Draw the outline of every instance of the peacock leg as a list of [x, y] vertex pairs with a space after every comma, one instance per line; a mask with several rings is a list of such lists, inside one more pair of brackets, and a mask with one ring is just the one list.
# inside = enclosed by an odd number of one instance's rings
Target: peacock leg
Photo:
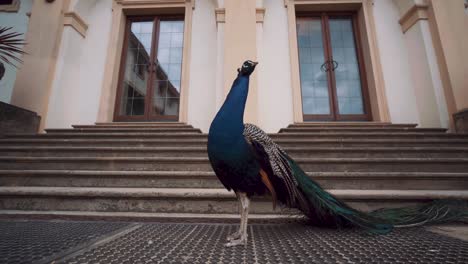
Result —
[[241, 233], [239, 238], [234, 240], [232, 240], [228, 243], [224, 245], [228, 247], [239, 245], [246, 245], [247, 243], [247, 236], [248, 238], [247, 231], [248, 213], [250, 202], [250, 201], [246, 193], [239, 193], [240, 200], [241, 204], [241, 222], [240, 229]]
[[228, 242], [229, 241], [235, 240], [240, 238], [242, 230], [242, 205], [239, 194], [236, 191], [235, 193], [238, 200], [239, 206], [239, 213], [241, 217], [241, 225], [239, 226], [239, 230], [234, 233], [230, 234], [227, 238]]

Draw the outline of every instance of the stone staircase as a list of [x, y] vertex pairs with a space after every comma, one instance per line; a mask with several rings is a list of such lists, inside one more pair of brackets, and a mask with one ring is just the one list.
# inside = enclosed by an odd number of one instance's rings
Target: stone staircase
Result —
[[[191, 126], [180, 123], [98, 123], [94, 125], [77, 125], [70, 129], [49, 129], [43, 134], [16, 134], [0, 138], [0, 217], [90, 218], [135, 219], [198, 221], [238, 221], [236, 196], [223, 189], [210, 167], [206, 151], [207, 136]], [[413, 124], [397, 124], [370, 122], [362, 123], [345, 122], [335, 123], [314, 123], [294, 124], [270, 136], [278, 143], [316, 180], [324, 187], [353, 206], [365, 210], [386, 206], [399, 206], [412, 204], [436, 198], [451, 198], [468, 199], [468, 135], [446, 133], [445, 129], [433, 128], [418, 128]], [[252, 202], [251, 217], [254, 221], [273, 221], [297, 218], [296, 211], [282, 208], [273, 211], [270, 197], [258, 197]]]

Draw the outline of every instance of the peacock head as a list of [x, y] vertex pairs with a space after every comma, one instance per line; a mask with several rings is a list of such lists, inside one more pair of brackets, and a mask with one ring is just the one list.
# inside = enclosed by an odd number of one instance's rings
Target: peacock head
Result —
[[258, 63], [259, 62], [254, 62], [250, 60], [248, 60], [244, 62], [241, 68], [238, 68], [238, 71], [239, 75], [248, 76], [252, 74], [255, 69], [255, 68]]

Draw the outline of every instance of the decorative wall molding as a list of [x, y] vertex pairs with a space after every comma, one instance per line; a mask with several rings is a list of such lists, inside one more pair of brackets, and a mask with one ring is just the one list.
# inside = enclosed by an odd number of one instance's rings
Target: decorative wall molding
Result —
[[258, 23], [262, 23], [264, 22], [265, 10], [267, 9], [263, 8], [256, 8], [256, 22]]
[[283, 0], [284, 4], [286, 8], [290, 5], [302, 5], [319, 4], [323, 5], [324, 4], [353, 4], [360, 3], [369, 2], [370, 6], [374, 4], [374, 0]]
[[225, 23], [225, 9], [223, 8], [216, 8], [215, 10], [215, 14], [216, 22], [219, 23]]
[[415, 24], [420, 20], [428, 20], [428, 5], [417, 4], [413, 6], [400, 18], [399, 23], [401, 26], [403, 33], [407, 31]]
[[185, 7], [187, 3], [192, 5], [192, 9], [196, 8], [195, 7], [195, 0], [115, 0], [116, 3], [121, 5], [124, 6], [134, 6], [132, 7], [144, 6], [165, 7], [165, 6], [172, 7]]
[[20, 0], [13, 0], [13, 2], [12, 3], [8, 5], [4, 4], [5, 5], [0, 5], [0, 12], [18, 12], [20, 8]]
[[86, 32], [88, 28], [88, 26], [85, 22], [77, 13], [73, 12], [65, 12], [64, 15], [63, 25], [65, 26], [69, 26], [76, 30], [77, 32], [85, 38], [86, 36]]
[[[216, 22], [219, 23], [225, 23], [225, 9], [223, 8], [216, 8], [215, 10], [215, 14]], [[256, 8], [256, 22], [259, 23], [263, 23], [264, 19], [265, 11], [267, 9], [263, 8]]]

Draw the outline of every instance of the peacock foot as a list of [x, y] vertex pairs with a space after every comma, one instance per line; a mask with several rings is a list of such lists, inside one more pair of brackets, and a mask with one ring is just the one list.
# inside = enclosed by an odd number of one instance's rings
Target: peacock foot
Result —
[[242, 232], [238, 231], [234, 233], [233, 233], [227, 237], [227, 240], [230, 241], [239, 239], [241, 237], [241, 233]]
[[230, 247], [235, 246], [242, 245], [246, 246], [247, 244], [247, 237], [241, 237], [238, 239], [232, 240], [229, 242], [223, 245], [226, 247]]

